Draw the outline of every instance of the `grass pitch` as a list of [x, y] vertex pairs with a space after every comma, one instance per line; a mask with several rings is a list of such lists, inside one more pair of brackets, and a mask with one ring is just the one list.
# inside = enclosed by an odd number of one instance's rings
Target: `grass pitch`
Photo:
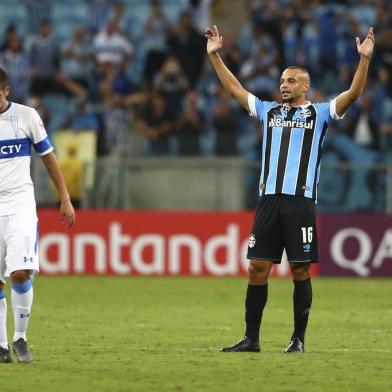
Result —
[[[313, 391], [392, 391], [392, 280], [313, 279], [314, 298], [304, 355], [289, 355], [281, 353], [288, 342], [292, 329], [292, 284], [290, 280], [270, 280], [268, 304], [264, 314], [261, 353], [220, 353], [217, 348], [236, 342], [243, 334], [243, 308], [246, 280], [234, 278], [166, 278], [46, 277], [40, 276], [34, 281], [35, 299], [28, 333], [35, 361], [30, 365], [12, 364], [1, 364], [2, 391], [14, 391], [20, 389], [31, 391], [219, 391]], [[9, 311], [9, 322], [13, 317]]]

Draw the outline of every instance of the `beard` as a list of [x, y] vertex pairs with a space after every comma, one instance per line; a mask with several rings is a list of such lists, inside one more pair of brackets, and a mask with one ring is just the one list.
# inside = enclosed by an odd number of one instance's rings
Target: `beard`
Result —
[[289, 103], [293, 102], [294, 98], [293, 97], [289, 97], [285, 98], [282, 97], [282, 102], [285, 103]]

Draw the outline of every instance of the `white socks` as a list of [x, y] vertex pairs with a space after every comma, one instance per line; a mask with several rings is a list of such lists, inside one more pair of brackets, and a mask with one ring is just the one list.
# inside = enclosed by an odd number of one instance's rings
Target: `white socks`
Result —
[[33, 294], [32, 281], [29, 279], [23, 283], [19, 284], [12, 283], [11, 300], [12, 306], [14, 314], [15, 332], [13, 338], [14, 342], [21, 338], [26, 340], [26, 331], [28, 324], [29, 317], [33, 299]]
[[[7, 314], [7, 304], [5, 296], [4, 298], [0, 299], [0, 347], [7, 349], [8, 349], [7, 328], [6, 322]], [[3, 289], [2, 291], [0, 291], [4, 293]]]

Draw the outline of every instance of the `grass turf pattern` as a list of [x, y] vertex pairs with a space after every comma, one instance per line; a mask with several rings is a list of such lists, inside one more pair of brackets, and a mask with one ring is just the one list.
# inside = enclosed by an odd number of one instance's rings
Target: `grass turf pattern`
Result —
[[[0, 364], [3, 391], [17, 390], [23, 382], [23, 389], [31, 391], [234, 391], [392, 391], [392, 279], [313, 279], [314, 300], [309, 323], [304, 355], [288, 355], [283, 353], [292, 332], [292, 281], [284, 279], [271, 279], [269, 286], [269, 299], [264, 313], [262, 329], [262, 353], [219, 353], [218, 348], [233, 343], [243, 335], [243, 307], [247, 280], [239, 278], [198, 278], [48, 277], [40, 276], [34, 281], [35, 297], [28, 334], [35, 362], [29, 365], [14, 364]], [[9, 337], [12, 337], [12, 317], [9, 299]]]

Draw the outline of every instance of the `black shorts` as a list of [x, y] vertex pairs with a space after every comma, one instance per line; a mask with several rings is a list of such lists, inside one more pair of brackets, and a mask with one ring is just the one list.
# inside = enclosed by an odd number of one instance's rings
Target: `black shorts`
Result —
[[315, 211], [315, 203], [313, 199], [298, 196], [282, 195], [265, 195], [260, 198], [254, 219], [252, 233], [249, 240], [247, 258], [269, 260], [278, 265], [281, 261], [283, 251], [285, 248], [289, 262], [305, 262], [318, 263], [318, 257], [317, 233]]

